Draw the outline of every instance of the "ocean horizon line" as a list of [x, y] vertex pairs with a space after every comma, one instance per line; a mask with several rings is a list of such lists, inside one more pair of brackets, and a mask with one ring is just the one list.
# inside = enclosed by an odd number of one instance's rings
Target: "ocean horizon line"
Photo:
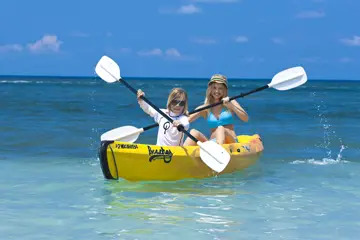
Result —
[[[96, 76], [75, 76], [53, 75], [0, 75], [0, 79], [10, 78], [11, 79], [23, 78], [30, 79], [68, 79], [90, 79], [88, 78], [100, 79], [100, 77]], [[155, 80], [180, 80], [178, 79], [185, 80], [195, 80], [193, 79], [206, 80], [210, 78], [206, 77], [147, 77], [133, 76], [123, 77], [126, 79], [139, 79], [144, 80], [148, 79]], [[310, 81], [360, 81], [360, 79], [307, 79]], [[262, 81], [271, 80], [271, 78], [229, 78], [227, 79], [236, 80], [247, 80]]]

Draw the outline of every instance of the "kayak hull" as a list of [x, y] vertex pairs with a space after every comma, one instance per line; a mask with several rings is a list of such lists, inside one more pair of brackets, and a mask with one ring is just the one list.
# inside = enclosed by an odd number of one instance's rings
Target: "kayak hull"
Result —
[[223, 146], [231, 156], [231, 160], [225, 169], [220, 173], [216, 173], [203, 162], [200, 157], [200, 148], [197, 146], [188, 146], [184, 147], [176, 146], [161, 146], [142, 144], [114, 141], [103, 141], [99, 150], [99, 156], [102, 170], [105, 178], [110, 179], [117, 179], [122, 178], [132, 181], [143, 181], [152, 180], [171, 181], [189, 178], [205, 178], [227, 173], [231, 173], [248, 167], [255, 163], [264, 149], [260, 136], [256, 134], [251, 136], [245, 135], [238, 136], [238, 143], [224, 144]]

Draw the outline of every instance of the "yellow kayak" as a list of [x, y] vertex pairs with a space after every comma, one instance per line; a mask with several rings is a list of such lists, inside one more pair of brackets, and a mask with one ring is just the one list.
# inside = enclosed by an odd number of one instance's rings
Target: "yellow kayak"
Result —
[[132, 181], [140, 181], [153, 180], [170, 181], [191, 178], [203, 178], [210, 177], [226, 173], [231, 173], [246, 168], [255, 163], [263, 150], [263, 145], [259, 134], [251, 135], [241, 135], [237, 137], [238, 143], [226, 144], [222, 145], [231, 156], [231, 160], [222, 173], [216, 173], [205, 164], [200, 158], [200, 148], [197, 146], [188, 146], [184, 147], [176, 146], [161, 146], [142, 144], [114, 141], [102, 141], [99, 152], [99, 156], [103, 173], [106, 179], [116, 179], [123, 178]]

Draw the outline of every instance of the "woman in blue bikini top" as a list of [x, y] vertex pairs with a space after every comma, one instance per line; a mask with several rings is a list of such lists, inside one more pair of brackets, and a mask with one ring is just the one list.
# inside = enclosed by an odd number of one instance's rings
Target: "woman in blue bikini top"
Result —
[[[228, 86], [227, 79], [224, 75], [218, 74], [214, 74], [211, 78], [208, 84], [204, 105], [198, 107], [198, 108], [221, 101], [223, 99], [223, 104], [193, 114], [189, 116], [189, 122], [193, 122], [201, 116], [207, 119], [208, 126], [211, 130], [210, 137], [211, 140], [215, 141], [219, 144], [230, 143], [236, 142], [236, 134], [234, 130], [234, 117], [236, 116], [246, 123], [248, 120], [248, 116], [246, 112], [240, 105], [236, 100], [229, 101], [228, 92]], [[193, 129], [189, 132], [199, 140], [203, 142], [207, 141], [209, 139], [207, 137], [196, 129]], [[189, 138], [184, 142], [184, 145], [197, 145], [194, 141]]]

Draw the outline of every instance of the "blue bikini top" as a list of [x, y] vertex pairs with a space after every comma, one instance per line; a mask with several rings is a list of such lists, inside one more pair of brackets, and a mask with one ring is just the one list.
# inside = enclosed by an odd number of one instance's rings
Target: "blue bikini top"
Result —
[[209, 127], [212, 128], [217, 128], [218, 126], [222, 126], [232, 124], [234, 124], [234, 120], [232, 114], [229, 110], [225, 110], [223, 107], [221, 114], [220, 112], [220, 115], [218, 120], [210, 110], [210, 112], [207, 118], [207, 122]]

